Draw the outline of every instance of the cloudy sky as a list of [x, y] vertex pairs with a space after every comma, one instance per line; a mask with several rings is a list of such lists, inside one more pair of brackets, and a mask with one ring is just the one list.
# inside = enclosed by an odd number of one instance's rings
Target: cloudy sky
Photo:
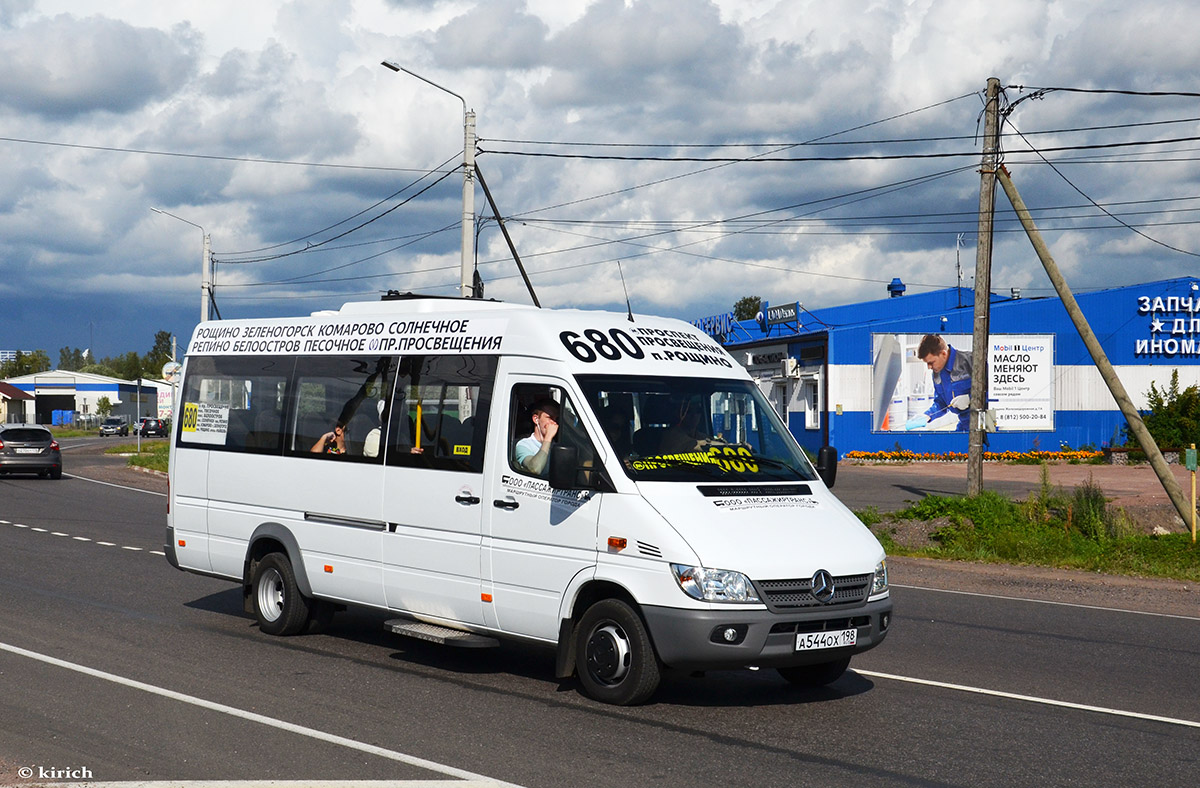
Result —
[[[813, 308], [884, 297], [886, 283], [899, 276], [913, 292], [955, 286], [961, 260], [964, 286], [972, 286], [976, 245], [982, 96], [989, 76], [1000, 78], [1010, 112], [1003, 145], [1012, 175], [1073, 286], [1081, 290], [1197, 273], [1200, 241], [1193, 224], [1200, 201], [1200, 97], [1146, 94], [1197, 91], [1200, 51], [1193, 42], [1200, 12], [1190, 0], [1070, 0], [1061, 2], [954, 0], [206, 0], [0, 0], [0, 349], [91, 348], [98, 357], [148, 349], [163, 328], [186, 340], [200, 317], [201, 229], [210, 235], [216, 266], [215, 305], [223, 318], [308, 313], [396, 290], [452, 295], [459, 281], [462, 204], [463, 103], [436, 87], [379, 65], [392, 60], [459, 95], [477, 115], [478, 161], [544, 306], [624, 309], [622, 274], [635, 311], [693, 319], [727, 311], [745, 294]], [[1046, 278], [1000, 193], [992, 288], [1048, 295]], [[528, 303], [528, 295], [480, 189], [477, 264], [489, 297]]]

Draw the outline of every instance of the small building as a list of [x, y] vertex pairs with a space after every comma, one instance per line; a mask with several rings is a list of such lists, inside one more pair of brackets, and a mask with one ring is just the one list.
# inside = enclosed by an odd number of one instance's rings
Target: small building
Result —
[[45, 424], [69, 424], [81, 421], [92, 421], [99, 415], [98, 404], [100, 399], [106, 397], [112, 406], [111, 415], [125, 417], [130, 423], [143, 416], [169, 418], [171, 410], [171, 386], [167, 382], [150, 380], [128, 381], [101, 375], [72, 371], [52, 370], [8, 379], [7, 384], [33, 398], [32, 407], [26, 411], [27, 421]]
[[[962, 358], [973, 352], [974, 296], [969, 289], [951, 288], [908, 296], [899, 278], [888, 285], [889, 299], [810, 310], [798, 302], [765, 303], [758, 320], [736, 321], [726, 314], [695, 321], [747, 367], [803, 446], [814, 451], [826, 443], [842, 452], [903, 449], [921, 453], [967, 452], [967, 418], [941, 401], [931, 372], [917, 352], [925, 335], [938, 335]], [[1023, 297], [1016, 291], [1006, 296], [992, 294], [988, 348], [988, 415], [995, 428], [987, 436], [987, 450], [996, 452], [1098, 447], [1124, 443], [1126, 422], [1059, 297]], [[1151, 385], [1164, 390], [1177, 372], [1180, 389], [1200, 383], [1200, 278], [1186, 277], [1076, 294], [1077, 302], [1136, 407], [1145, 410]]]
[[30, 421], [32, 414], [34, 397], [30, 394], [19, 389], [7, 383], [0, 382], [0, 423], [26, 423]]

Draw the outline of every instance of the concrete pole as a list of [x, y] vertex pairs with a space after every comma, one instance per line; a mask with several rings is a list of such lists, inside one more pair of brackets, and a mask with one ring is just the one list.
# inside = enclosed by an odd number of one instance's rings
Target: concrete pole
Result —
[[473, 290], [472, 281], [474, 241], [474, 182], [475, 178], [474, 155], [476, 144], [476, 133], [475, 114], [473, 110], [468, 110], [465, 100], [462, 96], [433, 81], [391, 61], [382, 61], [382, 65], [390, 70], [408, 74], [459, 99], [463, 107], [464, 129], [464, 148], [463, 159], [464, 177], [462, 201], [463, 205], [462, 217], [460, 295], [466, 298], [471, 297]]
[[474, 232], [475, 223], [474, 210], [474, 187], [475, 175], [474, 154], [476, 143], [475, 113], [471, 111], [464, 111], [464, 140], [463, 173], [461, 255], [460, 295], [465, 298], [470, 298], [473, 293], [473, 258], [475, 237]]
[[1150, 433], [1103, 350], [1051, 255], [1007, 171], [1001, 166], [998, 177], [1052, 283], [1106, 384], [1128, 423], [1130, 430], [1147, 456], [1164, 489], [1185, 525], [1191, 521], [1193, 510]]
[[200, 322], [205, 322], [209, 320], [211, 315], [212, 270], [211, 261], [211, 236], [205, 232], [203, 238], [201, 281], [201, 296], [202, 300]]
[[974, 318], [972, 348], [972, 377], [970, 390], [967, 483], [967, 495], [972, 497], [981, 494], [983, 486], [983, 415], [987, 408], [988, 378], [986, 362], [987, 358], [990, 315], [990, 273], [992, 253], [993, 220], [995, 196], [995, 173], [999, 152], [999, 122], [998, 101], [1000, 82], [994, 77], [988, 79], [985, 109], [985, 124], [984, 147], [981, 169], [976, 270], [974, 292]]

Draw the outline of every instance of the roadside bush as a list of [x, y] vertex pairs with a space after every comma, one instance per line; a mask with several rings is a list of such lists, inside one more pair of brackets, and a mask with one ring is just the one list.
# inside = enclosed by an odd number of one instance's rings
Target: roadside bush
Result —
[[[1169, 386], [1160, 390], [1153, 381], [1146, 395], [1149, 408], [1141, 414], [1148, 430], [1160, 448], [1184, 448], [1193, 443], [1200, 443], [1200, 387], [1192, 385], [1180, 391], [1179, 385], [1178, 370], [1173, 370]], [[1136, 446], [1136, 441], [1126, 427], [1126, 446]]]
[[[930, 496], [902, 511], [883, 516], [871, 526], [890, 554], [1064, 567], [1093, 571], [1151, 575], [1200, 581], [1200, 549], [1192, 545], [1188, 534], [1172, 534], [1159, 537], [1139, 533], [1123, 510], [1109, 506], [1106, 496], [1092, 478], [1068, 493], [1050, 484], [1048, 470], [1044, 468], [1040, 485], [1023, 501], [1014, 501], [990, 490], [974, 498]], [[930, 547], [900, 547], [889, 535], [898, 520], [923, 520], [932, 530]]]

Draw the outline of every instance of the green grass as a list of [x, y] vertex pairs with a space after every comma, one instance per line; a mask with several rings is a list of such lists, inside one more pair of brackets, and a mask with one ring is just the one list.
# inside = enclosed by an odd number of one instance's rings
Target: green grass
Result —
[[94, 437], [97, 433], [96, 429], [89, 430], [66, 427], [45, 425], [51, 431], [55, 438]]
[[[902, 511], [882, 516], [873, 510], [857, 514], [876, 533], [888, 554], [1078, 569], [1096, 572], [1200, 581], [1200, 545], [1192, 544], [1190, 534], [1150, 535], [1138, 532], [1122, 510], [1108, 506], [1102, 491], [1091, 480], [1069, 492], [1051, 487], [1043, 470], [1042, 485], [1024, 501], [1015, 501], [988, 490], [974, 498], [928, 497]], [[932, 545], [921, 549], [907, 549], [896, 543], [889, 530], [889, 524], [901, 519], [940, 520], [940, 526], [931, 533]]]
[[141, 442], [141, 451], [139, 455], [137, 443], [130, 443], [114, 445], [105, 450], [105, 454], [130, 454], [128, 464], [132, 466], [138, 466], [160, 471], [167, 472], [168, 466], [169, 442], [164, 439], [150, 440], [145, 438]]

